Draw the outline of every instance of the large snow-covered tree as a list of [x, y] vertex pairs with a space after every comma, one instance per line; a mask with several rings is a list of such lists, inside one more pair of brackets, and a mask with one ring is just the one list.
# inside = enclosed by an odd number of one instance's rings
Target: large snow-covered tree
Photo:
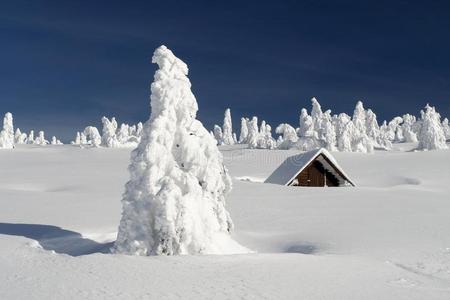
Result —
[[419, 143], [419, 149], [426, 150], [430, 150], [447, 149], [445, 134], [440, 120], [441, 118], [439, 113], [432, 107], [427, 104], [425, 108], [421, 113], [421, 118], [422, 124], [420, 133], [418, 137]]
[[140, 255], [214, 254], [233, 253], [247, 251], [230, 238], [230, 232], [234, 226], [225, 207], [225, 195], [231, 190], [231, 181], [214, 139], [196, 118], [198, 108], [196, 99], [191, 90], [191, 84], [187, 76], [188, 68], [186, 64], [175, 56], [167, 47], [161, 46], [154, 53], [152, 62], [158, 64], [159, 68], [156, 72], [151, 87], [151, 116], [145, 125], [140, 144], [132, 153], [129, 169], [130, 179], [126, 186], [122, 201], [123, 209], [117, 240], [114, 249], [116, 253]]
[[8, 112], [8, 113], [5, 114], [3, 121], [3, 129], [0, 133], [0, 148], [6, 149], [10, 149], [14, 148], [14, 135], [13, 118], [12, 114]]

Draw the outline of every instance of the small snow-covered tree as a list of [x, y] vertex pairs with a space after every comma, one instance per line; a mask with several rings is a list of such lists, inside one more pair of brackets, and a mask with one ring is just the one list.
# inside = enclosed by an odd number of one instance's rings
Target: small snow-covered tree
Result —
[[45, 139], [45, 135], [44, 131], [39, 131], [38, 137], [36, 138], [34, 143], [38, 145], [44, 146], [50, 143], [49, 142], [49, 141]]
[[117, 139], [120, 144], [122, 144], [122, 145], [127, 143], [129, 139], [129, 125], [127, 124], [122, 123], [118, 131], [117, 135]]
[[84, 131], [84, 135], [86, 136], [88, 140], [88, 144], [90, 144], [94, 147], [100, 147], [101, 143], [101, 136], [97, 128], [93, 126], [87, 126]]
[[430, 150], [447, 149], [445, 134], [441, 124], [439, 112], [438, 114], [435, 109], [427, 104], [424, 111], [421, 112], [421, 116], [422, 124], [420, 133], [418, 137], [419, 143], [419, 149], [424, 150]]
[[278, 148], [281, 149], [289, 149], [293, 147], [298, 140], [298, 137], [295, 128], [294, 128], [290, 125], [286, 123], [285, 123], [278, 125], [275, 131], [278, 134], [282, 135], [282, 139], [278, 139]]
[[258, 138], [256, 147], [260, 149], [275, 149], [276, 147], [276, 142], [274, 138], [272, 136], [271, 130], [272, 130], [270, 125], [268, 124], [263, 120], [260, 129], [259, 137]]
[[332, 123], [331, 113], [332, 112], [328, 110], [323, 114], [322, 123], [322, 130], [323, 142], [326, 149], [330, 151], [336, 151], [337, 149], [337, 145], [336, 132], [335, 128]]
[[241, 118], [241, 125], [239, 141], [240, 144], [244, 144], [247, 143], [248, 139], [248, 124], [249, 120], [246, 118]]
[[5, 114], [3, 121], [3, 129], [0, 133], [0, 148], [6, 149], [10, 149], [14, 148], [14, 135], [13, 118], [12, 114], [8, 112], [8, 113]]
[[25, 144], [26, 142], [27, 136], [26, 134], [21, 132], [20, 128], [17, 128], [14, 135], [14, 140], [15, 144]]
[[403, 119], [403, 122], [401, 126], [402, 130], [402, 134], [405, 142], [410, 143], [414, 143], [418, 142], [417, 135], [414, 131], [414, 125], [416, 122], [416, 117], [412, 115], [408, 114], [405, 114], [402, 119]]
[[365, 121], [366, 121], [365, 125], [366, 131], [367, 136], [374, 141], [378, 141], [380, 134], [380, 129], [378, 123], [376, 114], [370, 109], [369, 108], [366, 112]]
[[216, 139], [217, 143], [217, 145], [223, 145], [223, 135], [222, 128], [218, 125], [214, 125], [213, 134], [214, 132], [214, 138]]
[[29, 144], [34, 144], [34, 131], [32, 130], [30, 130], [30, 132], [27, 138], [26, 143]]
[[322, 124], [323, 118], [323, 114], [321, 106], [317, 99], [314, 96], [311, 100], [312, 104], [311, 117], [313, 122], [314, 130], [317, 132], [318, 136], [321, 136]]
[[362, 101], [358, 101], [354, 110], [352, 121], [354, 123], [356, 130], [357, 130], [361, 133], [366, 133], [367, 129], [366, 128], [366, 112], [363, 105]]
[[231, 112], [229, 108], [228, 107], [225, 111], [224, 116], [224, 120], [222, 129], [223, 135], [222, 140], [224, 145], [233, 145], [234, 143], [232, 127], [232, 123]]
[[76, 145], [81, 145], [81, 137], [80, 132], [77, 132], [76, 135], [75, 140], [71, 142], [71, 144]]
[[249, 148], [255, 148], [257, 147], [257, 143], [259, 136], [258, 124], [258, 120], [256, 116], [255, 116], [250, 120], [248, 122], [248, 126], [247, 124], [248, 130], [248, 134], [247, 141]]
[[450, 129], [449, 122], [448, 118], [445, 118], [442, 123], [442, 126], [446, 140], [450, 140]]
[[214, 139], [196, 118], [198, 108], [196, 99], [192, 93], [186, 64], [176, 57], [163, 45], [156, 50], [152, 59], [159, 67], [155, 74], [155, 80], [151, 86], [151, 116], [144, 129], [141, 142], [132, 153], [129, 169], [131, 179], [126, 185], [122, 201], [123, 209], [117, 240], [114, 247], [116, 253], [140, 255], [216, 254], [221, 254], [246, 251], [232, 239], [229, 234], [233, 227], [231, 219], [225, 207], [225, 196], [231, 188], [231, 180]]
[[104, 117], [102, 119], [103, 126], [102, 133], [102, 144], [104, 147], [113, 148], [119, 147], [120, 145], [116, 135], [117, 127], [117, 123], [114, 117], [110, 121], [108, 118]]
[[143, 130], [143, 123], [141, 122], [140, 121], [137, 125], [136, 131], [136, 135], [137, 137], [141, 137]]

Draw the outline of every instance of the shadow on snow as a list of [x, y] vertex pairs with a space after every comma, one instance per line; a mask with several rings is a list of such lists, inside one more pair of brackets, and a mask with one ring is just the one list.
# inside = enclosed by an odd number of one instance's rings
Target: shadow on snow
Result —
[[22, 236], [37, 241], [43, 249], [73, 256], [79, 256], [97, 253], [110, 253], [110, 249], [114, 242], [100, 243], [90, 239], [84, 238], [80, 233], [68, 230], [55, 226], [50, 225], [30, 224], [0, 223], [0, 234], [16, 236]]

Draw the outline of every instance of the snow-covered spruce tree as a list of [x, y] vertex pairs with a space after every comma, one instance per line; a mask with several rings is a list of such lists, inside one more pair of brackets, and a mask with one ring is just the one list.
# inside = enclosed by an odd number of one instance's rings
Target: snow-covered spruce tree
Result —
[[444, 129], [444, 134], [446, 138], [446, 140], [450, 140], [450, 129], [449, 122], [448, 118], [445, 118], [442, 123], [443, 131]]
[[117, 135], [117, 139], [119, 143], [123, 145], [124, 144], [128, 143], [129, 137], [129, 125], [127, 124], [122, 123], [118, 131]]
[[244, 144], [247, 143], [248, 139], [248, 125], [247, 125], [249, 121], [247, 118], [241, 118], [241, 125], [239, 141], [240, 144]]
[[218, 125], [214, 125], [213, 133], [214, 135], [215, 140], [216, 138], [217, 145], [223, 145], [223, 135], [222, 128]]
[[276, 142], [275, 140], [272, 136], [271, 130], [271, 126], [268, 124], [263, 120], [261, 124], [257, 142], [257, 144], [256, 148], [263, 149], [275, 149], [276, 147]]
[[90, 144], [94, 147], [100, 147], [101, 143], [101, 136], [97, 128], [93, 126], [87, 126], [84, 131], [84, 135], [86, 136], [88, 140], [88, 144]]
[[26, 143], [29, 144], [34, 144], [34, 130], [30, 130], [30, 132], [27, 138]]
[[85, 132], [81, 132], [80, 135], [80, 144], [83, 145], [87, 145], [88, 143], [86, 135], [83, 133]]
[[308, 115], [307, 111], [303, 108], [300, 115], [299, 120], [300, 126], [298, 132], [299, 138], [297, 142], [294, 147], [302, 151], [308, 151], [322, 146], [322, 145], [318, 138], [318, 133], [314, 129], [314, 122], [311, 116]]
[[322, 131], [324, 147], [329, 151], [336, 151], [337, 149], [337, 145], [336, 132], [335, 128], [332, 123], [331, 112], [330, 110], [327, 110], [323, 115], [321, 126], [322, 126]]
[[356, 130], [357, 130], [361, 133], [366, 133], [366, 112], [363, 105], [362, 101], [358, 101], [355, 107], [353, 116], [352, 121], [354, 123]]
[[0, 133], [0, 148], [6, 149], [10, 149], [14, 148], [14, 135], [13, 118], [12, 114], [8, 112], [8, 113], [5, 114], [3, 121], [3, 129]]
[[248, 129], [248, 133], [247, 142], [250, 149], [255, 148], [257, 147], [257, 143], [259, 136], [258, 124], [258, 120], [256, 116], [255, 116], [250, 120], [249, 120], [247, 125]]
[[376, 114], [370, 109], [369, 108], [366, 112], [365, 121], [366, 119], [365, 127], [367, 136], [374, 141], [378, 140], [380, 134], [380, 130]]
[[312, 105], [311, 116], [314, 125], [314, 129], [319, 137], [322, 135], [322, 131], [321, 133], [322, 128], [323, 114], [321, 106], [317, 99], [314, 96], [311, 100]]
[[187, 77], [188, 69], [185, 63], [176, 57], [164, 45], [155, 50], [152, 61], [160, 66], [155, 74], [151, 89], [151, 117], [145, 125], [141, 142], [131, 155], [130, 178], [123, 196], [123, 210], [117, 240], [114, 247], [114, 252], [119, 253], [139, 255], [217, 254], [245, 252], [248, 251], [231, 239], [230, 232], [233, 226], [229, 215], [225, 208], [225, 195], [231, 188], [231, 182], [214, 139], [196, 118], [198, 108], [196, 100], [191, 91], [191, 83]]
[[441, 124], [440, 118], [440, 114], [436, 112], [435, 108], [430, 106], [427, 104], [424, 111], [421, 112], [421, 116], [422, 124], [420, 133], [418, 137], [419, 143], [419, 149], [424, 150], [430, 150], [447, 149], [445, 134]]
[[222, 129], [223, 135], [222, 140], [224, 145], [233, 145], [234, 143], [232, 128], [232, 122], [231, 113], [229, 108], [228, 107], [225, 111], [224, 116], [224, 120]]
[[418, 142], [417, 135], [414, 131], [413, 129], [414, 125], [416, 122], [416, 117], [412, 115], [408, 114], [405, 114], [402, 119], [403, 119], [403, 122], [401, 126], [402, 130], [402, 134], [405, 142], [410, 143], [414, 143]]
[[141, 122], [140, 121], [137, 125], [136, 131], [136, 135], [137, 137], [141, 137], [143, 130], [143, 123]]
[[38, 137], [35, 140], [35, 144], [39, 145], [44, 146], [50, 143], [49, 142], [49, 141], [45, 139], [45, 135], [44, 131], [39, 131]]
[[298, 137], [295, 128], [294, 128], [290, 125], [286, 123], [285, 123], [278, 125], [275, 131], [277, 134], [281, 135], [282, 139], [278, 139], [278, 148], [283, 150], [290, 149], [293, 147], [298, 140]]
[[71, 142], [71, 144], [76, 145], [81, 145], [81, 137], [80, 132], [77, 132], [76, 135], [75, 140]]
[[25, 144], [26, 142], [27, 136], [26, 134], [21, 132], [20, 128], [17, 128], [15, 132], [14, 139], [15, 144]]
[[103, 126], [102, 133], [102, 146], [110, 148], [115, 148], [120, 146], [120, 144], [118, 140], [116, 135], [117, 127], [117, 123], [114, 117], [110, 121], [108, 118], [104, 117], [102, 119]]

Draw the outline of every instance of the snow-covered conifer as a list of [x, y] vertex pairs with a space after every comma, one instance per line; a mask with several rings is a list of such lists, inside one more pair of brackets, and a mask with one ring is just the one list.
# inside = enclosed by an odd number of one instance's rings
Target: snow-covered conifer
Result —
[[355, 107], [353, 116], [352, 121], [354, 123], [356, 130], [357, 130], [361, 133], [366, 133], [367, 129], [366, 128], [366, 112], [363, 105], [362, 101], [358, 101]]
[[435, 108], [430, 106], [427, 104], [424, 111], [421, 112], [422, 125], [420, 133], [418, 137], [419, 143], [419, 149], [426, 150], [430, 150], [447, 149], [446, 140], [445, 134], [441, 124], [440, 118], [440, 114], [436, 112]]
[[412, 115], [408, 114], [406, 114], [402, 117], [403, 121], [402, 126], [401, 124], [403, 138], [405, 142], [410, 143], [414, 143], [418, 142], [417, 135], [414, 131], [413, 127], [416, 122], [416, 117]]
[[87, 126], [84, 131], [84, 134], [88, 140], [88, 144], [90, 144], [94, 147], [99, 147], [101, 144], [101, 136], [97, 128], [93, 126]]
[[445, 118], [442, 123], [442, 126], [446, 140], [450, 140], [450, 129], [449, 122], [448, 118]]
[[286, 123], [281, 124], [276, 127], [275, 131], [276, 133], [282, 135], [282, 139], [278, 139], [278, 148], [281, 149], [291, 149], [295, 144], [298, 140], [298, 137], [295, 128], [294, 128], [290, 125]]
[[43, 146], [49, 144], [48, 140], [45, 139], [45, 135], [44, 131], [39, 131], [38, 137], [36, 138], [34, 143], [38, 145], [42, 145]]
[[119, 147], [120, 145], [116, 135], [117, 127], [117, 123], [114, 117], [110, 121], [108, 118], [104, 117], [102, 119], [103, 126], [102, 133], [102, 144], [104, 147], [113, 148]]
[[223, 128], [222, 129], [223, 134], [222, 141], [223, 139], [223, 144], [228, 145], [233, 145], [234, 143], [232, 128], [232, 122], [231, 113], [229, 108], [228, 107], [225, 111], [224, 116]]
[[72, 143], [74, 145], [81, 145], [81, 137], [80, 132], [77, 132], [75, 139]]
[[222, 128], [218, 125], [214, 125], [213, 134], [214, 132], [214, 138], [216, 139], [217, 143], [217, 145], [223, 145], [223, 135]]
[[258, 124], [258, 120], [256, 116], [255, 116], [250, 120], [249, 121], [247, 126], [248, 128], [248, 133], [247, 142], [249, 146], [249, 148], [255, 148], [257, 147], [257, 143], [259, 136]]
[[247, 143], [248, 137], [248, 124], [249, 120], [246, 118], [241, 118], [241, 127], [240, 132], [239, 143], [243, 144]]
[[114, 249], [116, 253], [140, 255], [216, 254], [243, 252], [247, 250], [231, 239], [229, 233], [232, 229], [232, 222], [225, 206], [225, 195], [231, 188], [231, 180], [225, 167], [215, 141], [196, 118], [198, 108], [196, 100], [191, 91], [191, 84], [187, 77], [188, 69], [185, 63], [178, 59], [164, 45], [155, 51], [152, 61], [158, 64], [159, 68], [156, 73], [151, 88], [151, 116], [144, 129], [141, 142], [131, 155], [130, 178], [123, 196], [123, 210], [117, 239]]
[[32, 130], [30, 130], [30, 132], [27, 138], [26, 143], [29, 144], [34, 144], [34, 131]]
[[14, 135], [13, 118], [12, 114], [8, 112], [8, 113], [5, 114], [3, 121], [3, 129], [0, 133], [0, 148], [9, 149], [15, 148], [14, 147]]

